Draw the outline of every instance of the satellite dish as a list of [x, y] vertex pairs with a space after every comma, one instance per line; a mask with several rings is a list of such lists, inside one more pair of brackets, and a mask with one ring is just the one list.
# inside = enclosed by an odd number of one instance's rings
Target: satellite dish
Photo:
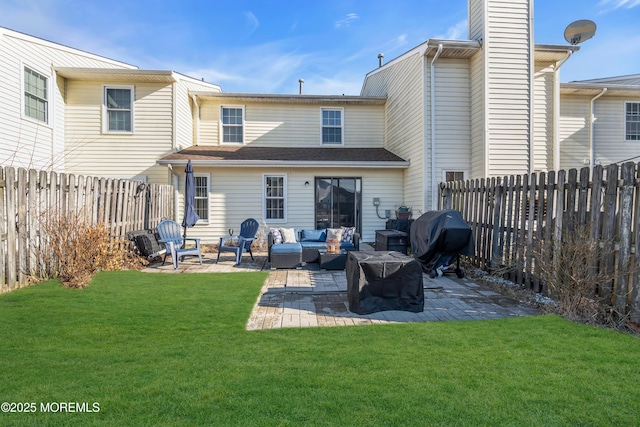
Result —
[[582, 42], [591, 38], [595, 35], [596, 29], [596, 25], [593, 21], [589, 20], [578, 20], [568, 25], [564, 33], [565, 40], [572, 45], [576, 45]]

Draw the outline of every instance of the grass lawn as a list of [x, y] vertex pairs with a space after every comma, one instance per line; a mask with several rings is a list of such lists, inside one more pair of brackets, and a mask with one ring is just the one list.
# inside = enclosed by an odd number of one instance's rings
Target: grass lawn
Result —
[[[64, 289], [55, 280], [0, 296], [0, 402], [36, 403], [37, 413], [0, 413], [0, 425], [168, 425], [260, 425], [355, 425], [359, 426], [478, 425], [550, 426], [557, 425], [637, 425], [640, 421], [640, 340], [618, 332], [571, 323], [555, 316], [546, 316], [474, 322], [452, 322], [250, 331], [243, 329], [265, 277], [266, 273], [198, 274], [148, 274], [137, 272], [103, 272], [84, 290]], [[99, 413], [41, 413], [39, 404], [61, 402], [98, 403]]]

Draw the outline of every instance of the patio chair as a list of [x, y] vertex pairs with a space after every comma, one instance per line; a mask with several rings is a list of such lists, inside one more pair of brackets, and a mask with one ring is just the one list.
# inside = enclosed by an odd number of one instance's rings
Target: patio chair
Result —
[[[256, 236], [259, 226], [258, 221], [252, 218], [249, 218], [242, 222], [241, 225], [240, 235], [238, 237], [230, 236], [221, 237], [220, 240], [217, 262], [219, 262], [221, 252], [232, 252], [236, 254], [236, 265], [240, 265], [243, 252], [249, 252], [253, 261], [254, 259], [251, 249], [251, 245], [256, 238]], [[229, 244], [234, 240], [237, 240], [237, 246]]]
[[[172, 258], [174, 269], [178, 269], [178, 260], [184, 260], [184, 256], [198, 256], [201, 266], [202, 264], [202, 256], [200, 248], [200, 238], [183, 238], [181, 235], [181, 230], [179, 224], [172, 220], [163, 220], [157, 225], [157, 230], [160, 237], [159, 242], [164, 243], [166, 247], [166, 251], [162, 265], [164, 265], [168, 254], [170, 254]], [[191, 241], [195, 242], [195, 247], [185, 247], [186, 241]]]

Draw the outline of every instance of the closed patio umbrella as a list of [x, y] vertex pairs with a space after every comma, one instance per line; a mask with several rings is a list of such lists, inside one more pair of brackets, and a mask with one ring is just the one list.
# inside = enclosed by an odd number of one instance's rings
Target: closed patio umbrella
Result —
[[193, 168], [190, 159], [185, 169], [185, 198], [184, 215], [182, 225], [184, 228], [184, 237], [186, 237], [186, 227], [193, 227], [199, 219], [199, 217], [195, 211], [195, 181]]

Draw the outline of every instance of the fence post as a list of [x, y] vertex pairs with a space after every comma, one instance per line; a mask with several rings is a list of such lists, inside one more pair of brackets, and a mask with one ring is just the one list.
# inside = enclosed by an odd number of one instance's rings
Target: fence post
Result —
[[619, 243], [618, 262], [618, 274], [616, 287], [615, 302], [616, 309], [620, 315], [627, 315], [627, 304], [629, 296], [629, 282], [631, 250], [632, 207], [633, 203], [634, 178], [635, 166], [631, 161], [622, 165], [622, 184], [620, 206]]
[[5, 196], [7, 192], [6, 188], [5, 171], [4, 167], [0, 166], [0, 293], [4, 290], [6, 283], [6, 276], [7, 272], [6, 267], [6, 259], [5, 246], [4, 242], [7, 241], [7, 236], [6, 225], [7, 218], [5, 215], [6, 204], [5, 203]]

